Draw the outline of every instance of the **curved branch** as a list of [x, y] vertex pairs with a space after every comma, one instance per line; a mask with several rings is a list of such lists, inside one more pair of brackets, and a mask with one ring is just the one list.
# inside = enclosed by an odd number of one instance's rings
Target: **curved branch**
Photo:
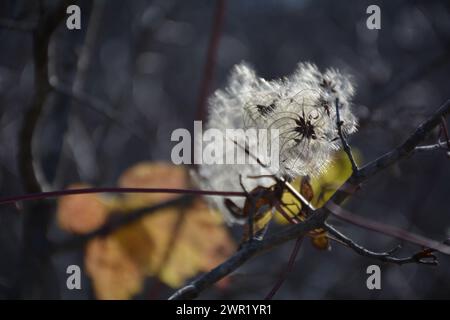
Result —
[[268, 237], [261, 241], [251, 241], [242, 246], [242, 248], [227, 260], [209, 272], [199, 277], [188, 285], [175, 292], [169, 299], [173, 300], [192, 299], [196, 297], [203, 291], [221, 279], [234, 271], [250, 259], [255, 256], [270, 250], [290, 240], [304, 236], [309, 232], [322, 226], [325, 220], [326, 216], [321, 209], [313, 215], [306, 221], [290, 227], [274, 235]]
[[[253, 241], [246, 245], [239, 251], [220, 265], [195, 280], [188, 285], [175, 292], [169, 299], [173, 300], [177, 299], [192, 299], [198, 296], [201, 292], [238, 268], [251, 258], [256, 255], [275, 247], [288, 241], [305, 235], [312, 230], [324, 227], [326, 220], [334, 207], [340, 207], [337, 205], [343, 202], [349, 195], [355, 191], [355, 186], [371, 177], [389, 166], [406, 157], [413, 152], [418, 144], [423, 141], [429, 132], [440, 123], [442, 117], [447, 115], [450, 111], [450, 100], [448, 100], [428, 119], [422, 124], [407, 138], [403, 144], [354, 172], [351, 177], [347, 180], [331, 198], [327, 203], [327, 208], [316, 210], [309, 219], [302, 223], [298, 224], [267, 238], [260, 242]], [[421, 245], [428, 246], [446, 254], [450, 254], [450, 247], [444, 244], [418, 236], [409, 233], [405, 235], [403, 230], [393, 227], [388, 231], [394, 231], [387, 234]], [[363, 248], [359, 246], [353, 246], [354, 250], [375, 256], [381, 259], [390, 260], [394, 263], [394, 258], [386, 259], [386, 253], [375, 253]], [[367, 228], [366, 224], [358, 223], [360, 217], [355, 215], [346, 215], [348, 222], [362, 226]], [[401, 263], [405, 263], [409, 259], [421, 259], [425, 257], [417, 255], [406, 259]], [[370, 220], [370, 224], [375, 223]]]
[[233, 197], [245, 197], [245, 192], [223, 191], [215, 191], [191, 189], [154, 188], [132, 188], [110, 187], [104, 187], [102, 188], [90, 188], [70, 189], [55, 191], [33, 193], [16, 196], [6, 197], [0, 198], [0, 204], [8, 204], [15, 203], [19, 201], [36, 200], [73, 195], [100, 193], [165, 193], [180, 194], [203, 195], [209, 195]]
[[450, 248], [447, 244], [432, 240], [422, 236], [399, 228], [366, 218], [362, 216], [354, 214], [331, 202], [328, 202], [324, 207], [336, 217], [351, 224], [373, 231], [414, 244], [435, 250], [447, 255], [450, 255]]
[[384, 262], [392, 263], [400, 265], [411, 263], [415, 263], [436, 266], [438, 265], [437, 257], [433, 255], [429, 249], [422, 250], [415, 254], [409, 257], [401, 258], [393, 256], [400, 248], [399, 246], [389, 251], [385, 252], [376, 252], [369, 250], [358, 244], [348, 237], [339, 231], [329, 224], [325, 223], [325, 228], [328, 232], [354, 251], [359, 255], [379, 260], [379, 261]]
[[48, 66], [48, 49], [51, 37], [53, 33], [64, 16], [66, 8], [71, 1], [66, 0], [60, 2], [56, 10], [43, 15], [40, 19], [40, 22], [33, 31], [33, 51], [34, 73], [34, 95], [32, 104], [25, 114], [19, 135], [19, 168], [25, 188], [26, 192], [40, 192], [42, 189], [39, 180], [39, 174], [35, 169], [33, 155], [33, 136], [37, 126], [45, 104], [47, 96], [51, 89], [49, 81]]

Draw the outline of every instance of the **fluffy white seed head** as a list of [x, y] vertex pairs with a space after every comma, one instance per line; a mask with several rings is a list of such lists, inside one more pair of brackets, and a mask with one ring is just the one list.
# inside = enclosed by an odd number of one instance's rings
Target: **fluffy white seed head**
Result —
[[[349, 135], [357, 130], [357, 121], [351, 110], [351, 100], [354, 94], [354, 88], [349, 77], [334, 69], [329, 69], [322, 73], [315, 65], [308, 63], [300, 63], [295, 71], [291, 76], [281, 79], [269, 81], [257, 76], [254, 70], [243, 62], [233, 68], [226, 88], [215, 92], [209, 101], [209, 117], [205, 128], [215, 128], [225, 133], [226, 129], [279, 129], [279, 161], [280, 167], [278, 172], [265, 172], [260, 164], [225, 164], [201, 165], [198, 170], [200, 185], [213, 190], [226, 190], [241, 191], [240, 176], [246, 189], [251, 190], [258, 186], [270, 186], [275, 182], [269, 178], [248, 178], [264, 174], [270, 174], [291, 178], [298, 176], [316, 176], [323, 172], [330, 161], [334, 152], [340, 147], [336, 123], [336, 98], [339, 102], [339, 113], [344, 134]], [[238, 222], [224, 205], [222, 197], [211, 197], [214, 203], [224, 214], [228, 222]], [[243, 200], [233, 200], [238, 206], [243, 207]], [[251, 150], [253, 141], [249, 141], [245, 147]], [[225, 149], [224, 155], [230, 151]], [[255, 153], [254, 157], [260, 157]]]

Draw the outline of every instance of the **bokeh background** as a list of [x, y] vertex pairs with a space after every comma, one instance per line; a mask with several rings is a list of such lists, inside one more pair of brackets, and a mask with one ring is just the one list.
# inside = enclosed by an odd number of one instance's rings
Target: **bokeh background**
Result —
[[[52, 82], [84, 94], [79, 100], [57, 92], [49, 93], [34, 138], [34, 157], [42, 171], [43, 179], [51, 189], [61, 189], [74, 182], [83, 182], [98, 186], [112, 186], [126, 169], [140, 161], [170, 161], [171, 147], [170, 135], [175, 128], [191, 128], [196, 117], [217, 1], [149, 0], [78, 1], [82, 15], [82, 30], [68, 31], [63, 21], [52, 37], [49, 48], [49, 75]], [[299, 61], [310, 61], [322, 68], [335, 67], [352, 74], [357, 87], [354, 109], [360, 119], [360, 130], [349, 140], [361, 155], [362, 162], [372, 160], [402, 142], [417, 125], [450, 97], [450, 4], [446, 1], [395, 1], [225, 0], [224, 19], [220, 34], [218, 51], [209, 85], [211, 91], [224, 85], [229, 71], [233, 65], [244, 60], [252, 64], [260, 75], [269, 79], [281, 77], [292, 72]], [[366, 266], [376, 263], [334, 243], [331, 251], [319, 251], [305, 242], [293, 271], [275, 297], [279, 299], [413, 299], [450, 298], [450, 257], [439, 255], [439, 267], [419, 265], [382, 265], [382, 291], [366, 289]], [[450, 211], [448, 201], [450, 194], [450, 161], [445, 152], [432, 152], [414, 155], [373, 178], [345, 206], [355, 213], [441, 240], [450, 237]], [[7, 196], [25, 192], [18, 168], [18, 134], [24, 115], [32, 102], [34, 86], [32, 33], [0, 27], [0, 195]], [[264, 297], [287, 262], [292, 242], [254, 259], [233, 274], [225, 287], [208, 289], [201, 297], [207, 299], [248, 299]], [[22, 252], [23, 219], [19, 208], [4, 205], [0, 209], [0, 298], [11, 298]], [[82, 272], [83, 290], [67, 290], [65, 267], [69, 264], [83, 265], [83, 250], [52, 257], [55, 279], [41, 285], [43, 289], [30, 296], [36, 298], [49, 296], [66, 299], [96, 298], [88, 277]], [[35, 21], [40, 12], [51, 12], [59, 1], [0, 0], [0, 20]], [[336, 225], [372, 250], [386, 250], [399, 243], [391, 239], [335, 221]], [[372, 3], [381, 7], [381, 30], [367, 30], [366, 25], [366, 9]], [[58, 227], [53, 214], [48, 232], [50, 238], [59, 239], [67, 236]], [[156, 280], [150, 277], [135, 299], [146, 299]], [[165, 298], [174, 290], [162, 283], [156, 297]], [[401, 254], [410, 253], [414, 249], [406, 244]], [[428, 138], [430, 143], [436, 142], [437, 130]], [[274, 232], [283, 226], [274, 226], [269, 232]], [[232, 230], [238, 240], [240, 230]]]

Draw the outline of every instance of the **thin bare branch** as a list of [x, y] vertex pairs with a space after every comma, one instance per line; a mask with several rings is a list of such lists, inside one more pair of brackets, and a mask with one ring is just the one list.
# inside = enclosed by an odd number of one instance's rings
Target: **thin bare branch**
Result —
[[395, 163], [410, 156], [414, 152], [416, 148], [437, 125], [441, 123], [441, 118], [447, 116], [450, 112], [450, 100], [447, 100], [438, 110], [418, 127], [402, 144], [371, 162], [360, 168], [357, 175], [352, 175], [338, 190], [329, 200], [338, 205], [344, 201], [361, 183]]
[[[427, 120], [418, 127], [401, 145], [358, 170], [358, 174], [353, 173], [351, 177], [346, 181], [326, 204], [326, 208], [315, 210], [309, 219], [302, 223], [290, 227], [285, 230], [267, 238], [260, 242], [254, 241], [245, 245], [239, 251], [217, 267], [193, 281], [188, 285], [175, 292], [169, 299], [192, 299], [198, 296], [201, 292], [238, 268], [254, 256], [273, 248], [285, 242], [305, 235], [312, 230], [323, 227], [330, 213], [333, 213], [348, 222], [400, 239], [414, 243], [450, 255], [450, 247], [445, 244], [416, 235], [398, 228], [382, 224], [352, 214], [337, 206], [356, 190], [358, 185], [384, 169], [409, 155], [441, 121], [441, 117], [446, 116], [450, 111], [450, 100], [448, 100]], [[290, 192], [296, 197], [298, 193], [295, 189]], [[303, 197], [299, 196], [298, 200], [303, 202]], [[365, 249], [367, 253], [377, 254]], [[418, 259], [414, 256], [409, 259]]]
[[306, 221], [290, 227], [274, 235], [268, 237], [261, 241], [254, 241], [247, 243], [236, 253], [224, 262], [209, 272], [199, 277], [188, 285], [175, 292], [169, 299], [174, 300], [193, 299], [198, 296], [201, 292], [208, 288], [221, 279], [234, 271], [254, 256], [268, 251], [290, 240], [304, 236], [309, 232], [322, 226], [326, 216], [321, 211], [312, 216]]
[[432, 254], [433, 253], [427, 251], [427, 249], [420, 251], [412, 256], [401, 258], [393, 256], [400, 248], [400, 246], [394, 248], [394, 249], [384, 252], [376, 252], [369, 250], [358, 244], [354, 241], [345, 235], [329, 224], [325, 222], [325, 229], [333, 236], [342, 243], [360, 255], [363, 256], [378, 260], [382, 262], [392, 263], [400, 265], [411, 263], [415, 263], [435, 266], [438, 265], [437, 257]]
[[352, 167], [353, 176], [358, 174], [358, 168], [353, 156], [350, 146], [347, 140], [342, 131], [342, 127], [343, 123], [340, 118], [339, 105], [339, 100], [337, 97], [335, 102], [336, 112], [336, 124], [339, 137], [343, 146], [343, 148], [349, 159]]
[[447, 144], [450, 143], [450, 140], [446, 141], [439, 141], [438, 143], [434, 144], [421, 146], [417, 146], [414, 150], [414, 152], [418, 152], [419, 153], [423, 152], [436, 151], [448, 151]]
[[448, 255], [450, 255], [450, 246], [440, 242], [433, 240], [424, 237], [396, 227], [368, 219], [350, 212], [339, 206], [331, 202], [327, 202], [325, 206], [333, 215], [340, 219], [355, 225], [395, 238], [409, 242], [423, 247], [432, 249]]

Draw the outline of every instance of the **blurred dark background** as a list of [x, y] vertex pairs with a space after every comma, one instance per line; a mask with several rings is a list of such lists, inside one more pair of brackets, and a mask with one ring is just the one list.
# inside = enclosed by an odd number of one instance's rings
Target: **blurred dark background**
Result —
[[[60, 189], [73, 182], [82, 181], [98, 186], [111, 186], [125, 169], [141, 160], [170, 160], [170, 133], [178, 127], [191, 128], [196, 112], [216, 1], [196, 0], [78, 1], [81, 10], [82, 30], [68, 30], [63, 20], [50, 41], [49, 54], [49, 78], [60, 90], [49, 95], [34, 138], [35, 160], [42, 172], [42, 180], [50, 189]], [[244, 60], [252, 64], [260, 75], [270, 79], [290, 74], [299, 61], [311, 61], [321, 68], [336, 67], [353, 75], [357, 88], [355, 111], [360, 119], [360, 131], [349, 141], [362, 155], [363, 161], [370, 161], [399, 144], [424, 119], [450, 97], [450, 3], [446, 1], [395, 1], [226, 0], [223, 25], [214, 75], [210, 85], [213, 90], [224, 85], [230, 67]], [[366, 266], [378, 263], [335, 244], [330, 252], [318, 252], [307, 243], [303, 248], [294, 270], [275, 298], [282, 299], [379, 299], [383, 298], [406, 299], [450, 298], [450, 258], [441, 255], [439, 267], [417, 265], [382, 265], [382, 291], [366, 289]], [[371, 179], [346, 206], [356, 213], [440, 240], [450, 237], [450, 212], [448, 201], [450, 194], [450, 161], [444, 152], [419, 153]], [[18, 133], [24, 114], [32, 102], [34, 88], [32, 35], [28, 32], [0, 26], [0, 196], [15, 195], [25, 192], [18, 171]], [[267, 254], [257, 257], [233, 274], [230, 286], [225, 290], [212, 289], [205, 292], [203, 298], [247, 299], [264, 297], [287, 262], [292, 242]], [[22, 235], [22, 217], [13, 206], [1, 206], [0, 211], [0, 297], [7, 298], [20, 254], [19, 246]], [[0, 20], [35, 22], [40, 12], [51, 12], [59, 1], [34, 1], [0, 0]], [[74, 263], [82, 265], [82, 252], [56, 257], [53, 262], [61, 280], [59, 293], [61, 298], [91, 298], [91, 290], [70, 291], [65, 288], [65, 264]], [[385, 250], [397, 245], [397, 241], [354, 227], [335, 223], [370, 249]], [[368, 30], [366, 9], [371, 3], [381, 7], [381, 30]], [[80, 99], [74, 99], [60, 92], [65, 89], [77, 91]], [[57, 226], [53, 223], [50, 233], [58, 237]], [[172, 291], [164, 287], [161, 299]], [[430, 144], [436, 141], [437, 131], [429, 139]], [[405, 244], [404, 254], [414, 249]]]

